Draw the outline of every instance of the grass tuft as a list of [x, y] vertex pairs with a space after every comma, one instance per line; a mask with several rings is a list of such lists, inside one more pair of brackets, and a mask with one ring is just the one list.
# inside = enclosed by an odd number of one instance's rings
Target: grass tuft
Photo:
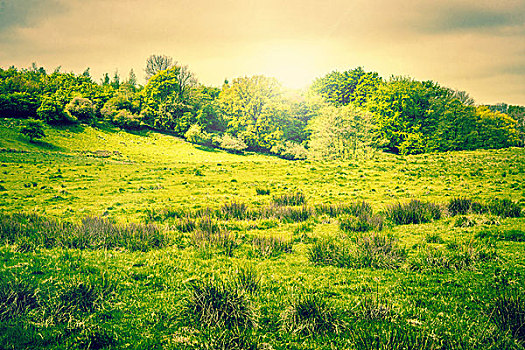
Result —
[[299, 334], [310, 336], [335, 332], [338, 330], [339, 326], [332, 307], [323, 297], [316, 293], [310, 294], [302, 294], [290, 303], [292, 304], [281, 314], [282, 326], [283, 330], [290, 333]]

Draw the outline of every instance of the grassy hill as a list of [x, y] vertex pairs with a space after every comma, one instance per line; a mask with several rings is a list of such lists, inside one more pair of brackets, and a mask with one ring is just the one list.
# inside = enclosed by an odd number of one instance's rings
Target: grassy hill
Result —
[[405, 156], [378, 153], [343, 162], [292, 161], [256, 154], [237, 155], [192, 145], [172, 136], [153, 132], [129, 133], [116, 129], [81, 126], [45, 129], [47, 137], [33, 144], [18, 133], [18, 121], [0, 120], [0, 261], [0, 348], [71, 348], [266, 349], [328, 349], [339, 348], [378, 349], [524, 349], [525, 219], [519, 215], [525, 199], [525, 150], [518, 148]]

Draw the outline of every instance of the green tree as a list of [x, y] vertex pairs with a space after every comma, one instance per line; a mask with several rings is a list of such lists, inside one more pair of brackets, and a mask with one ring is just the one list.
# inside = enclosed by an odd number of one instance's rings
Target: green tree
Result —
[[34, 139], [39, 139], [45, 137], [44, 126], [43, 122], [41, 120], [29, 119], [28, 119], [22, 127], [20, 131], [20, 133], [30, 138], [30, 142], [34, 142]]
[[218, 100], [221, 111], [227, 124], [227, 132], [237, 136], [243, 140], [251, 149], [269, 151], [282, 137], [283, 133], [281, 129], [282, 122], [286, 114], [283, 108], [283, 95], [280, 84], [273, 78], [269, 78], [262, 76], [254, 76], [234, 79], [231, 84], [224, 85]]
[[311, 119], [308, 126], [311, 132], [310, 140], [308, 144], [312, 157], [319, 158], [346, 159], [352, 157], [356, 157], [359, 151], [364, 153], [370, 150], [372, 143], [372, 115], [365, 110], [352, 105], [342, 107], [326, 106], [320, 109], [318, 115]]
[[[311, 86], [311, 90], [323, 97], [329, 103], [337, 107], [347, 105], [355, 100], [354, 93], [361, 80], [361, 78], [367, 74], [362, 67], [359, 67], [354, 69], [342, 72], [334, 71], [321, 78], [316, 79]], [[365, 92], [364, 83], [363, 83], [360, 90], [359, 95], [360, 96]], [[369, 77], [370, 80], [373, 77]]]
[[195, 98], [196, 80], [186, 67], [175, 66], [158, 72], [150, 78], [143, 91], [144, 101], [143, 109], [141, 113], [145, 122], [151, 126], [160, 129], [172, 131], [181, 136], [183, 136], [190, 126], [195, 123]]

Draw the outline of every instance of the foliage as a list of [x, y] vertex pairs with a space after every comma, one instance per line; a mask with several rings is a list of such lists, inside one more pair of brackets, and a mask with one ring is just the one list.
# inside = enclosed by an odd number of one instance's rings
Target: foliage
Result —
[[34, 142], [34, 139], [39, 139], [43, 137], [45, 137], [44, 126], [43, 122], [41, 120], [29, 119], [25, 122], [25, 123], [20, 130], [20, 133], [30, 138], [30, 142]]
[[92, 102], [88, 99], [79, 97], [74, 97], [65, 107], [65, 112], [74, 119], [78, 120], [82, 122], [91, 122], [95, 117], [95, 107]]
[[346, 159], [357, 155], [357, 151], [367, 152], [366, 146], [372, 145], [372, 135], [371, 130], [372, 115], [365, 111], [352, 105], [342, 107], [338, 108], [330, 106], [320, 109], [319, 114], [310, 121], [308, 126], [311, 132], [310, 140], [308, 145], [312, 156], [316, 158], [327, 159]]

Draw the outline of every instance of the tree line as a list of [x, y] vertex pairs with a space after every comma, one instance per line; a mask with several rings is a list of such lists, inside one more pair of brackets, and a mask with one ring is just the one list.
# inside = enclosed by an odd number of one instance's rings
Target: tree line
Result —
[[128, 77], [122, 81], [117, 72], [111, 77], [105, 73], [101, 82], [95, 82], [87, 69], [82, 74], [64, 73], [57, 69], [51, 74], [35, 64], [27, 69], [0, 69], [0, 117], [35, 119], [52, 125], [78, 123], [94, 124], [109, 123], [125, 129], [138, 129], [147, 128], [172, 133], [194, 143], [239, 152], [247, 150], [275, 154], [288, 159], [303, 159], [309, 156], [321, 158], [347, 158], [369, 153], [379, 149], [400, 154], [415, 154], [428, 152], [523, 146], [525, 142], [525, 107], [502, 104], [491, 106], [477, 106], [467, 93], [446, 88], [433, 81], [419, 81], [406, 77], [391, 77], [387, 81], [374, 72], [366, 72], [360, 67], [343, 72], [335, 71], [315, 80], [304, 93], [293, 93], [285, 90], [276, 79], [263, 76], [240, 77], [224, 83], [221, 88], [201, 85], [187, 66], [182, 65], [163, 55], [151, 55], [146, 62], [146, 84], [138, 85], [135, 73], [131, 70]]

